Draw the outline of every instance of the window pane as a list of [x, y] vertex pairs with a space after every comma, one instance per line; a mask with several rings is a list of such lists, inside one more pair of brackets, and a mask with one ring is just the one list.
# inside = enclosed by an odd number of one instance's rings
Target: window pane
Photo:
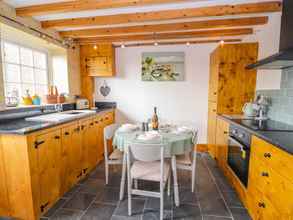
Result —
[[38, 69], [35, 69], [35, 82], [39, 84], [47, 84], [48, 82], [47, 71]]
[[5, 86], [5, 96], [8, 97], [15, 97], [15, 96], [19, 98], [20, 96], [21, 88], [20, 84], [14, 83], [6, 83]]
[[32, 83], [33, 85], [34, 81], [34, 75], [33, 68], [22, 66], [21, 69], [22, 82], [27, 83]]
[[4, 43], [4, 54], [5, 60], [6, 62], [15, 63], [19, 63], [19, 47], [13, 44], [8, 43]]
[[4, 77], [6, 82], [16, 82], [16, 83], [21, 81], [20, 74], [20, 69], [19, 65], [9, 64], [5, 64], [5, 77]]
[[46, 54], [39, 52], [34, 51], [33, 53], [34, 59], [34, 67], [45, 69], [47, 68], [46, 55]]
[[34, 84], [31, 84], [26, 83], [22, 84], [22, 96], [24, 96], [27, 92], [28, 89], [30, 95], [33, 96], [35, 93]]
[[42, 97], [43, 96], [47, 95], [48, 93], [48, 86], [46, 85], [36, 85], [36, 94]]
[[33, 66], [33, 55], [32, 50], [26, 48], [22, 48], [21, 46], [20, 51], [20, 60], [21, 64], [31, 66]]

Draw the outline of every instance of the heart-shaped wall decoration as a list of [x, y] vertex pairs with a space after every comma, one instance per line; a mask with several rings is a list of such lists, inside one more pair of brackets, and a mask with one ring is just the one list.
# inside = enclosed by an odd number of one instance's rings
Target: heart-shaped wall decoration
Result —
[[106, 81], [104, 81], [104, 83], [100, 88], [100, 92], [104, 97], [108, 96], [111, 90], [111, 89], [106, 83]]

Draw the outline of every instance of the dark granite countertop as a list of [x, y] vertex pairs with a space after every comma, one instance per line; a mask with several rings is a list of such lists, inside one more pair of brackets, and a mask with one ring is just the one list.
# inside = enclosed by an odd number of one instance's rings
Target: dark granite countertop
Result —
[[238, 125], [245, 129], [252, 134], [260, 138], [277, 147], [282, 150], [283, 150], [292, 155], [293, 155], [293, 131], [265, 131], [252, 129], [242, 124], [241, 124], [239, 119], [232, 119], [227, 117], [223, 115], [219, 115], [217, 116], [232, 124]]
[[[36, 131], [49, 128], [67, 123], [87, 117], [90, 117], [90, 115], [85, 115], [78, 118], [75, 118], [71, 120], [55, 123], [57, 122], [42, 122], [30, 121], [26, 121], [25, 118], [16, 119], [2, 120], [0, 123], [0, 134], [9, 134], [26, 135]], [[108, 108], [97, 109], [96, 112], [98, 114], [106, 113], [107, 112], [114, 109], [110, 107]]]

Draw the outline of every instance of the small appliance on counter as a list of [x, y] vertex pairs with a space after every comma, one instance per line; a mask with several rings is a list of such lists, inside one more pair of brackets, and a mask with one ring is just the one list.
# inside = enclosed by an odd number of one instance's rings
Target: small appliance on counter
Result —
[[245, 114], [243, 115], [249, 118], [252, 118], [257, 116], [257, 106], [256, 104], [252, 102], [247, 102], [249, 103], [245, 103], [242, 109], [242, 112]]
[[85, 109], [89, 109], [90, 105], [89, 107], [89, 100], [84, 98], [77, 98], [76, 101], [76, 109], [79, 110]]

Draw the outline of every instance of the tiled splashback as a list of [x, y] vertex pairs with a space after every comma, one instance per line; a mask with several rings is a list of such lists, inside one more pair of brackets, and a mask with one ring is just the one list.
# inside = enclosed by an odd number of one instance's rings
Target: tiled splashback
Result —
[[293, 124], [293, 68], [289, 68], [291, 69], [283, 70], [282, 75], [281, 86], [281, 90], [259, 90], [255, 93], [258, 94], [262, 94], [267, 96], [271, 98], [271, 105], [269, 108], [268, 114], [269, 118], [275, 120], [283, 122], [289, 124]]

